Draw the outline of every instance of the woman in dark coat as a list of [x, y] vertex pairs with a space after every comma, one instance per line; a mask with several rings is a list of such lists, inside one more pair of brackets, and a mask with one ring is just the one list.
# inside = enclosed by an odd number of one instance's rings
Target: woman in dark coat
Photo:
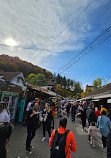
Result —
[[86, 107], [83, 107], [81, 110], [81, 117], [83, 132], [84, 130], [84, 129], [86, 126]]
[[45, 109], [43, 111], [43, 136], [42, 141], [45, 141], [45, 134], [47, 129], [49, 136], [49, 140], [51, 136], [51, 126], [52, 116], [52, 112], [51, 108], [50, 108], [48, 103], [45, 104]]
[[7, 157], [6, 146], [9, 141], [9, 139], [12, 133], [12, 125], [11, 125], [8, 123], [0, 123], [0, 158], [6, 158]]

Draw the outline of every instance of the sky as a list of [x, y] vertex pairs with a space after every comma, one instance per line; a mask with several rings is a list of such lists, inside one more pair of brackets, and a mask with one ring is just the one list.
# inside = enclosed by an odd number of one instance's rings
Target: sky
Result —
[[1, 0], [0, 3], [0, 54], [6, 54], [12, 56], [17, 56], [21, 59], [32, 63], [48, 70], [54, 73], [54, 72], [66, 77], [80, 82], [83, 87], [88, 84], [91, 85], [96, 78], [102, 78], [104, 85], [111, 81], [111, 61], [110, 63], [111, 55], [111, 38], [108, 39], [94, 50], [88, 54], [81, 57], [78, 63], [70, 62], [71, 66], [64, 71], [63, 67], [67, 63], [78, 54], [85, 48], [103, 31], [111, 24], [111, 1], [109, 0], [73, 0], [22, 0]]

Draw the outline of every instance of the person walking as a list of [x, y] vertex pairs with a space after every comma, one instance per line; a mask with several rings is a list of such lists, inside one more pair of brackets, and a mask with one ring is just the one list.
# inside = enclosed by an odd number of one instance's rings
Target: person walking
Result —
[[104, 105], [101, 105], [100, 115], [102, 112], [103, 111], [105, 111], [106, 115], [108, 114], [108, 111]]
[[[88, 117], [88, 123], [90, 127], [91, 122], [96, 122], [97, 120], [96, 114], [95, 114], [94, 110], [94, 106], [95, 105], [91, 104], [89, 109], [87, 109], [86, 113], [87, 119]], [[90, 134], [88, 137], [88, 142], [90, 142]]]
[[95, 112], [97, 119], [100, 115], [100, 110], [99, 112], [98, 107], [95, 107]]
[[39, 113], [38, 110], [38, 103], [35, 103], [33, 108], [30, 109], [27, 114], [27, 134], [26, 145], [26, 149], [29, 153], [30, 155], [32, 153], [31, 150], [32, 147], [31, 144], [32, 139], [35, 137], [35, 133], [37, 128], [38, 120], [39, 115], [37, 114]]
[[10, 136], [11, 136], [12, 132], [12, 125], [11, 124], [7, 122], [8, 123], [0, 123], [0, 158], [6, 158], [7, 157], [6, 146], [8, 144]]
[[91, 139], [91, 146], [94, 147], [95, 147], [95, 140], [97, 133], [97, 127], [95, 126], [95, 122], [91, 122], [91, 126], [89, 126], [88, 133], [90, 135]]
[[54, 122], [55, 110], [55, 103], [53, 101], [51, 106], [52, 112], [52, 127], [54, 130]]
[[75, 123], [75, 118], [77, 107], [75, 103], [74, 102], [71, 108], [71, 110], [72, 122], [74, 121]]
[[84, 132], [86, 125], [86, 111], [87, 109], [85, 104], [84, 106], [81, 110], [81, 117], [82, 125], [82, 129]]
[[8, 109], [6, 103], [2, 102], [0, 102], [0, 122], [9, 122], [10, 124], [10, 114]]
[[76, 145], [74, 135], [72, 132], [72, 131], [67, 130], [66, 125], [67, 127], [67, 118], [61, 118], [59, 122], [60, 126], [57, 130], [55, 128], [53, 131], [51, 135], [51, 138], [49, 142], [49, 146], [51, 147], [51, 154], [50, 158], [71, 158], [71, 151], [76, 152]]
[[88, 119], [89, 127], [90, 125], [91, 122], [96, 122], [97, 120], [96, 113], [95, 115], [94, 109], [94, 105], [92, 103], [89, 108], [88, 110], [87, 108], [86, 115]]
[[26, 111], [28, 112], [30, 109], [32, 105], [33, 101], [33, 100], [30, 99], [29, 103], [27, 105]]
[[49, 140], [51, 136], [51, 128], [52, 116], [52, 112], [51, 108], [50, 108], [48, 103], [45, 104], [45, 109], [43, 111], [43, 136], [42, 141], [45, 141], [45, 134], [47, 129], [49, 136]]
[[70, 113], [71, 104], [68, 102], [66, 109], [67, 113], [67, 117], [69, 117]]
[[98, 117], [97, 122], [97, 126], [99, 129], [102, 136], [102, 139], [103, 147], [106, 148], [106, 143], [107, 137], [110, 131], [110, 127], [111, 123], [109, 118], [106, 116], [106, 112], [104, 111], [102, 111], [101, 116]]
[[40, 103], [40, 99], [39, 98], [35, 98], [35, 100], [33, 102], [32, 100], [31, 107], [34, 107], [35, 103], [38, 103], [38, 107]]

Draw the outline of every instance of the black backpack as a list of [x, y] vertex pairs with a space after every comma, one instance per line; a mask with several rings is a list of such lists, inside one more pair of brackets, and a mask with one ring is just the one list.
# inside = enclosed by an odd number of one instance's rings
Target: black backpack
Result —
[[65, 153], [65, 149], [66, 141], [67, 136], [70, 131], [68, 130], [63, 134], [58, 133], [58, 130], [56, 130], [55, 133], [52, 144], [51, 153], [51, 157], [49, 158], [66, 158], [67, 153], [66, 155]]

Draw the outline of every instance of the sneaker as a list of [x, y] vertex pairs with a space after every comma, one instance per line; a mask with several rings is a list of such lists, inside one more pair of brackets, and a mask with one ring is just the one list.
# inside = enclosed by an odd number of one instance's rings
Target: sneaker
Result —
[[95, 145], [92, 145], [93, 148], [95, 148]]
[[32, 154], [31, 149], [30, 148], [26, 148], [26, 150], [30, 153], [28, 154]]
[[43, 137], [42, 140], [42, 142], [45, 141], [45, 137]]
[[30, 149], [33, 149], [34, 148], [31, 144], [30, 147]]
[[30, 151], [29, 154], [32, 154], [32, 151]]
[[87, 142], [90, 143], [90, 141]]
[[107, 148], [105, 147], [104, 146], [104, 151], [107, 152]]

